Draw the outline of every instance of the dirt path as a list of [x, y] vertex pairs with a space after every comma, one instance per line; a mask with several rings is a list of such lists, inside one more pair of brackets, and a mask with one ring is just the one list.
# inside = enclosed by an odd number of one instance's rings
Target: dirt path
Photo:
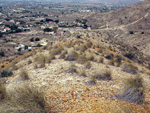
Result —
[[99, 31], [102, 30], [100, 31], [107, 30], [113, 30], [120, 29], [124, 29], [124, 28], [139, 22], [140, 21], [145, 18], [148, 17], [149, 13], [146, 13], [144, 16], [137, 20], [133, 22], [126, 25], [122, 25], [115, 27], [109, 27], [111, 28], [107, 27], [108, 28], [93, 30], [95, 31]]

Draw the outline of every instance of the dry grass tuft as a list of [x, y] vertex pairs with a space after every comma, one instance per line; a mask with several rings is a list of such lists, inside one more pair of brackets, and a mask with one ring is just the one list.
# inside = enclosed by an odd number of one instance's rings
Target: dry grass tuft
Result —
[[89, 61], [87, 61], [84, 65], [86, 69], [90, 69], [92, 66], [91, 62]]
[[98, 63], [104, 63], [104, 58], [102, 57], [98, 57], [97, 60]]
[[94, 61], [95, 59], [94, 54], [93, 56], [90, 52], [89, 54], [87, 54], [86, 58], [91, 61]]
[[71, 63], [67, 68], [65, 71], [67, 73], [77, 73], [77, 65], [76, 67], [75, 63]]
[[60, 55], [59, 58], [61, 59], [65, 59], [67, 52], [65, 49]]
[[22, 69], [22, 71], [21, 69], [19, 76], [20, 74], [21, 79], [25, 80], [29, 80], [29, 76], [27, 70]]
[[28, 61], [28, 64], [32, 64], [32, 60], [30, 58]]
[[72, 61], [73, 61], [77, 60], [79, 55], [78, 54], [76, 51], [70, 50], [72, 51], [69, 51], [67, 56], [66, 56], [65, 60]]
[[79, 64], [80, 63], [83, 64], [87, 62], [88, 61], [86, 57], [84, 56], [86, 55], [80, 55], [77, 60]]
[[0, 101], [3, 100], [7, 97], [6, 94], [6, 89], [5, 85], [1, 80], [0, 82]]
[[117, 96], [115, 97], [122, 100], [131, 102], [132, 103], [141, 104], [145, 103], [144, 88], [145, 90], [143, 83], [143, 79], [141, 77], [137, 76], [136, 77], [127, 79], [125, 83], [125, 88], [122, 94], [118, 94], [114, 96]]
[[56, 55], [61, 54], [61, 52], [65, 49], [61, 46], [60, 46], [53, 48], [50, 52], [51, 54]]
[[87, 77], [86, 71], [83, 69], [82, 69], [78, 71], [79, 74], [78, 75], [82, 77]]
[[46, 111], [47, 111], [45, 106], [46, 102], [45, 96], [43, 90], [42, 90], [35, 86], [31, 84], [30, 85], [27, 83], [23, 83], [22, 85], [21, 83], [19, 87], [15, 89], [10, 91], [8, 95], [10, 98], [11, 99], [6, 99], [5, 101], [1, 103], [0, 112], [7, 113], [5, 112], [9, 113], [11, 112], [14, 113], [26, 113], [24, 112], [31, 113], [46, 113]]
[[141, 77], [137, 76], [136, 77], [127, 79], [125, 82], [125, 87], [130, 88], [143, 89], [144, 91], [144, 87], [143, 80]]
[[95, 72], [94, 76], [93, 77], [98, 80], [111, 80], [113, 78], [111, 76], [112, 74], [110, 70], [100, 70], [102, 71]]
[[126, 64], [124, 64], [122, 71], [133, 74], [137, 74], [138, 68], [132, 64], [130, 63]]

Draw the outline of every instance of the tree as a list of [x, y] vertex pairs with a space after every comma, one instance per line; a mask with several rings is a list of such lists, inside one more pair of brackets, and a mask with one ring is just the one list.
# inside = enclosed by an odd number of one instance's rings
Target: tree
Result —
[[34, 42], [34, 38], [31, 38], [30, 41], [33, 42]]
[[50, 28], [46, 28], [45, 27], [44, 32], [51, 32], [54, 31]]
[[41, 44], [37, 44], [37, 47], [42, 47], [42, 45]]
[[59, 20], [55, 20], [55, 23], [58, 24], [59, 22]]
[[46, 22], [53, 21], [52, 19], [45, 18], [47, 19], [45, 20]]
[[28, 48], [27, 44], [26, 46], [25, 44], [25, 50], [29, 49]]
[[40, 41], [40, 39], [38, 38], [36, 38], [35, 41]]
[[3, 35], [0, 31], [0, 37], [4, 36]]

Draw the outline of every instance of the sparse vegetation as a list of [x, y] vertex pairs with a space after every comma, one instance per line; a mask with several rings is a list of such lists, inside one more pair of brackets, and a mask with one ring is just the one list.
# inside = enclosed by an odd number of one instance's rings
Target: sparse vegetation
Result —
[[6, 56], [5, 55], [4, 51], [0, 51], [0, 56], [2, 57]]
[[35, 60], [38, 65], [38, 67], [42, 68], [45, 67], [46, 60], [46, 56], [42, 55], [44, 54], [40, 54], [36, 56], [34, 60]]
[[22, 69], [20, 72], [20, 76], [22, 80], [29, 80], [29, 76], [27, 70]]
[[90, 53], [86, 55], [87, 59], [91, 61], [94, 61], [95, 59], [95, 58], [92, 53]]
[[28, 64], [31, 64], [32, 62], [32, 60], [30, 58], [28, 61]]
[[80, 55], [77, 60], [79, 64], [80, 63], [83, 64], [87, 62], [87, 60], [85, 56], [86, 55]]
[[129, 31], [130, 34], [134, 34], [134, 31]]
[[124, 64], [122, 71], [133, 74], [136, 74], [138, 70], [138, 68], [132, 64], [130, 63], [126, 64]]
[[134, 88], [144, 90], [144, 87], [143, 80], [138, 74], [136, 77], [127, 79], [125, 82], [125, 87], [128, 88]]
[[79, 70], [78, 74], [79, 72], [79, 76], [83, 77], [87, 77], [86, 71], [84, 69], [80, 69], [82, 70]]
[[92, 66], [91, 62], [89, 61], [84, 64], [84, 65], [86, 69], [90, 69]]
[[143, 79], [141, 77], [137, 76], [136, 77], [127, 79], [125, 82], [125, 88], [122, 94], [118, 94], [117, 93], [116, 98], [123, 99], [121, 100], [132, 102], [130, 103], [143, 104], [145, 102], [144, 97], [144, 90]]
[[73, 63], [71, 63], [65, 71], [67, 73], [77, 73], [77, 68], [75, 64]]
[[115, 57], [116, 66], [119, 67], [120, 66], [122, 61], [122, 57], [118, 55]]
[[72, 51], [69, 51], [67, 56], [66, 56], [65, 60], [72, 61], [73, 61], [77, 60], [79, 55], [78, 54], [76, 51], [70, 50]]
[[109, 59], [113, 59], [114, 55], [112, 54], [108, 54], [110, 55], [106, 55], [105, 58], [111, 60]]
[[0, 83], [0, 101], [5, 99], [6, 97], [6, 89], [5, 85], [1, 80]]
[[67, 52], [65, 49], [60, 55], [59, 58], [61, 59], [65, 59]]
[[112, 78], [112, 74], [110, 70], [105, 70], [96, 72], [95, 73], [93, 76], [95, 79], [100, 80], [111, 80]]
[[89, 77], [91, 78], [86, 82], [84, 82], [88, 85], [96, 85], [96, 81], [95, 77], [91, 76], [93, 77]]
[[98, 57], [97, 60], [98, 63], [104, 63], [104, 58], [102, 57]]
[[1, 71], [3, 72], [0, 73], [0, 77], [8, 77], [13, 75], [13, 72], [9, 69], [5, 69]]
[[57, 55], [61, 53], [64, 49], [62, 46], [58, 46], [60, 47], [57, 47], [51, 50], [50, 53], [54, 55]]
[[9, 100], [5, 100], [5, 101], [1, 103], [1, 106], [0, 111], [3, 112], [11, 112], [9, 111], [17, 113], [22, 112], [28, 112], [32, 113], [34, 112], [39, 113], [43, 113], [47, 112], [45, 105], [46, 103], [45, 97], [44, 93], [42, 89], [40, 89], [32, 84], [28, 85], [30, 84], [24, 83], [26, 84], [22, 84], [17, 88], [13, 91], [9, 92], [8, 96], [11, 98]]
[[114, 66], [115, 64], [115, 63], [114, 59], [112, 59], [108, 61], [108, 65], [110, 65]]

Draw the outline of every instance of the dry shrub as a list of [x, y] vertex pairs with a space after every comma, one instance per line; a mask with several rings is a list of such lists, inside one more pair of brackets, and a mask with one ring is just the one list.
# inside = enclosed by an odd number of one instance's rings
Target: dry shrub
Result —
[[27, 70], [22, 69], [20, 72], [20, 74], [19, 74], [22, 80], [29, 80], [29, 76]]
[[132, 103], [141, 104], [145, 103], [144, 96], [144, 90], [145, 88], [143, 84], [143, 79], [141, 77], [137, 76], [136, 77], [127, 79], [125, 82], [125, 87], [122, 94], [116, 94], [115, 97], [122, 100], [131, 102]]
[[0, 72], [0, 77], [8, 77], [13, 75], [13, 73], [11, 69], [5, 69]]
[[65, 71], [67, 73], [77, 73], [77, 66], [73, 63], [71, 63], [67, 68]]
[[132, 64], [130, 63], [126, 64], [124, 64], [122, 71], [133, 74], [136, 74], [138, 70], [138, 68]]
[[112, 59], [108, 61], [108, 65], [110, 65], [114, 66], [115, 65], [115, 61]]
[[74, 43], [71, 41], [68, 43], [64, 45], [69, 48], [74, 47]]
[[10, 67], [11, 70], [18, 70], [20, 68], [15, 64], [17, 63], [12, 63]]
[[111, 71], [107, 69], [108, 70], [103, 70], [96, 72], [95, 73], [93, 76], [94, 77], [98, 80], [111, 80], [112, 78], [111, 74], [112, 75]]
[[90, 48], [92, 47], [93, 43], [90, 41], [87, 42], [87, 47]]
[[80, 51], [83, 52], [84, 52], [89, 48], [85, 45], [84, 45], [80, 47]]
[[45, 113], [46, 111], [46, 106], [45, 108], [46, 101], [44, 93], [42, 89], [40, 89], [32, 84], [30, 85], [29, 86], [26, 82], [25, 84], [22, 84], [9, 95], [11, 98], [11, 103], [13, 103], [13, 106], [10, 107], [18, 106], [17, 107], [17, 109], [13, 109], [17, 111], [15, 112], [20, 112], [18, 111], [22, 112], [37, 113]]
[[59, 57], [61, 59], [65, 59], [67, 52], [68, 51], [64, 50]]
[[105, 56], [105, 58], [110, 60], [113, 59], [114, 55], [113, 54], [109, 54]]
[[137, 77], [127, 79], [125, 82], [125, 87], [130, 88], [143, 89], [144, 91], [144, 87], [143, 80], [140, 76], [139, 78], [139, 75], [135, 76]]
[[91, 76], [89, 80], [86, 82], [84, 83], [87, 85], [96, 85], [96, 80], [94, 76]]
[[124, 59], [120, 56], [118, 54], [115, 58], [116, 66], [119, 67], [120, 67], [121, 63], [122, 63], [122, 59]]
[[66, 56], [65, 60], [72, 61], [73, 61], [77, 60], [79, 55], [78, 54], [76, 51], [70, 50], [72, 51], [69, 51], [67, 56]]
[[82, 69], [78, 71], [79, 74], [78, 75], [82, 77], [87, 77], [86, 71], [83, 69]]
[[86, 69], [90, 69], [92, 66], [91, 62], [89, 61], [84, 64], [84, 65]]
[[30, 58], [28, 61], [28, 64], [32, 64], [32, 60]]
[[86, 55], [86, 58], [91, 61], [94, 61], [95, 59], [95, 57], [91, 54], [90, 53]]
[[36, 56], [34, 60], [35, 60], [38, 66], [38, 67], [42, 68], [45, 67], [46, 60], [46, 56], [42, 55], [44, 54], [40, 54]]
[[4, 83], [0, 80], [0, 101], [5, 99], [7, 97], [6, 94], [6, 88]]
[[98, 57], [97, 60], [98, 63], [104, 63], [104, 58], [102, 57]]
[[60, 46], [56, 48], [55, 48], [50, 51], [51, 54], [56, 55], [61, 54], [61, 52], [65, 49], [61, 46]]
[[75, 45], [74, 48], [75, 51], [79, 51], [81, 47], [79, 45]]
[[77, 60], [79, 64], [80, 63], [83, 64], [87, 62], [88, 61], [86, 57], [84, 56], [86, 55], [80, 55]]

